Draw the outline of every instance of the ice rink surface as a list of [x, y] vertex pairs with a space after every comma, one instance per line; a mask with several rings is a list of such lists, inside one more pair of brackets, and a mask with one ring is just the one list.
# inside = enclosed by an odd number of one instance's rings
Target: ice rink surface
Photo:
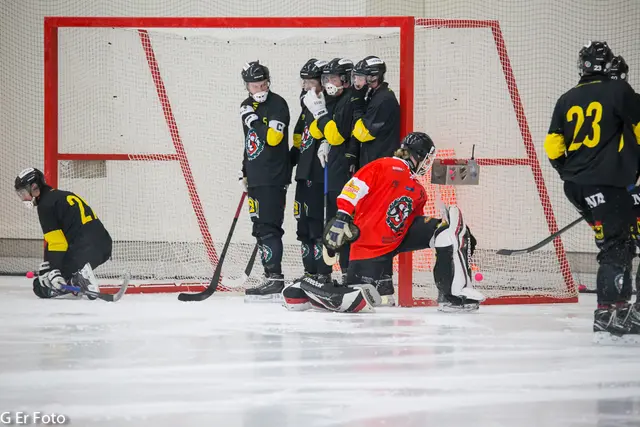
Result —
[[640, 347], [592, 345], [592, 313], [596, 299], [582, 295], [580, 304], [561, 305], [481, 307], [479, 314], [438, 314], [434, 308], [384, 308], [373, 314], [347, 315], [314, 312], [292, 313], [275, 304], [244, 304], [241, 298], [217, 294], [202, 303], [180, 303], [174, 295], [127, 295], [116, 304], [99, 301], [39, 300], [32, 294], [28, 279], [0, 277], [0, 410], [65, 414], [70, 424], [85, 427], [120, 426], [321, 427], [325, 426], [454, 427], [613, 427], [640, 426]]

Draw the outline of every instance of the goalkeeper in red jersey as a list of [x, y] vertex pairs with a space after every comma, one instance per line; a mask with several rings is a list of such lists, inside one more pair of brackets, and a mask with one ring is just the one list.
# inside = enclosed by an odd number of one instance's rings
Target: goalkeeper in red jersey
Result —
[[464, 222], [460, 210], [454, 206], [448, 209], [443, 220], [422, 215], [427, 193], [417, 178], [426, 174], [435, 156], [435, 147], [430, 137], [423, 132], [413, 132], [406, 136], [394, 156], [375, 160], [358, 171], [344, 187], [337, 200], [338, 212], [326, 225], [323, 236], [324, 243], [329, 249], [338, 250], [347, 243], [351, 243], [350, 261], [347, 276], [347, 286], [319, 283], [310, 278], [295, 282], [284, 289], [283, 294], [286, 308], [293, 310], [303, 310], [315, 306], [333, 311], [348, 312], [371, 311], [373, 306], [381, 305], [383, 295], [388, 300], [393, 298], [393, 286], [382, 278], [386, 265], [397, 253], [436, 248], [436, 264], [434, 268], [434, 279], [444, 301], [440, 306], [440, 311], [474, 311], [485, 297], [472, 287], [470, 260], [476, 245], [475, 239]]

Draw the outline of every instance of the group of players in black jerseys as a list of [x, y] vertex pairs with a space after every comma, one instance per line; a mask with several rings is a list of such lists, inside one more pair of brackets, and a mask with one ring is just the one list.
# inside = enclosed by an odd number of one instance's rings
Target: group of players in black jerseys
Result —
[[[292, 147], [288, 145], [289, 107], [282, 97], [270, 90], [270, 73], [268, 68], [257, 61], [246, 64], [241, 74], [250, 96], [241, 104], [240, 112], [244, 130], [245, 144], [241, 181], [249, 196], [249, 214], [253, 223], [253, 233], [261, 250], [261, 257], [265, 273], [265, 282], [246, 291], [247, 299], [264, 299], [279, 298], [285, 284], [281, 266], [283, 251], [282, 242], [286, 189], [293, 176], [296, 182], [293, 215], [297, 221], [297, 237], [300, 242], [305, 276], [312, 276], [321, 283], [331, 283], [332, 266], [327, 264], [323, 256], [322, 237], [326, 219], [335, 216], [337, 211], [336, 200], [344, 186], [356, 170], [379, 158], [391, 156], [400, 145], [400, 108], [397, 98], [385, 80], [386, 64], [377, 56], [368, 56], [355, 64], [350, 59], [338, 58], [327, 61], [311, 58], [299, 69], [302, 88], [300, 96], [301, 113], [294, 127]], [[349, 264], [349, 250], [347, 244], [338, 254], [330, 253], [329, 258], [337, 256], [344, 276]], [[386, 292], [392, 294], [390, 263], [388, 270], [389, 283]]]
[[[379, 57], [369, 56], [355, 64], [347, 58], [335, 58], [329, 62], [311, 58], [301, 68], [302, 91], [300, 97], [302, 111], [295, 125], [292, 148], [289, 144], [290, 109], [282, 97], [270, 90], [269, 68], [257, 61], [245, 64], [241, 74], [249, 95], [240, 108], [244, 134], [244, 155], [240, 180], [249, 197], [249, 211], [265, 274], [265, 282], [246, 291], [247, 297], [269, 298], [284, 291], [284, 279], [281, 267], [283, 252], [282, 242], [286, 192], [295, 166], [296, 193], [293, 209], [305, 273], [321, 286], [329, 282], [332, 269], [323, 256], [323, 231], [327, 219], [336, 216], [338, 195], [357, 170], [378, 159], [392, 156], [400, 146], [400, 109], [397, 99], [385, 80], [386, 65]], [[615, 56], [606, 42], [591, 42], [580, 50], [578, 64], [580, 79], [577, 85], [560, 97], [555, 107], [544, 148], [552, 164], [564, 182], [565, 195], [594, 230], [598, 254], [597, 290], [598, 306], [594, 313], [594, 332], [621, 336], [640, 334], [640, 304], [629, 304], [632, 292], [631, 265], [640, 241], [640, 160], [640, 98], [627, 82], [628, 68], [622, 56]], [[111, 238], [89, 205], [79, 195], [50, 188], [39, 169], [29, 168], [19, 174], [15, 181], [15, 191], [28, 206], [36, 206], [47, 245], [44, 259], [33, 285], [34, 293], [42, 299], [64, 294], [64, 283], [78, 283], [91, 289], [98, 289], [92, 270], [111, 257]], [[431, 156], [434, 147], [429, 137], [419, 132], [410, 134], [409, 142], [418, 141], [419, 150], [403, 142], [413, 171]], [[390, 261], [376, 285], [380, 295], [393, 295]], [[338, 256], [343, 275], [349, 264], [349, 245], [342, 245]], [[636, 275], [636, 284], [640, 283], [640, 268]], [[325, 249], [328, 258], [336, 255]]]
[[[594, 313], [594, 332], [596, 336], [607, 335], [636, 337], [640, 332], [640, 304], [636, 298], [635, 306], [629, 303], [632, 294], [631, 263], [636, 254], [636, 245], [640, 246], [640, 200], [638, 188], [640, 173], [640, 98], [627, 82], [629, 68], [621, 56], [615, 56], [607, 43], [593, 41], [580, 50], [578, 64], [580, 79], [577, 85], [561, 96], [556, 104], [544, 148], [552, 164], [564, 182], [564, 193], [595, 232], [595, 242], [598, 248], [597, 295], [598, 306]], [[636, 287], [640, 287], [640, 269], [636, 276]]]

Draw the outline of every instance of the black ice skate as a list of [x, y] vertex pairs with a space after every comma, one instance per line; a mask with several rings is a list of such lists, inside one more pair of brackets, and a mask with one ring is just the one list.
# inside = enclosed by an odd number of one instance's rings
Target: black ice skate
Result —
[[618, 316], [623, 326], [629, 329], [629, 334], [640, 335], [640, 313], [637, 305], [628, 304], [618, 309]]
[[382, 301], [380, 305], [383, 306], [395, 306], [394, 289], [393, 282], [391, 276], [383, 276], [380, 280], [375, 283], [376, 289], [381, 297]]
[[628, 304], [623, 307], [617, 308], [613, 307], [609, 308], [599, 308], [594, 311], [594, 323], [593, 327], [594, 337], [594, 342], [602, 344], [617, 343], [640, 343], [640, 336], [638, 324], [638, 313]]
[[282, 296], [281, 294], [284, 288], [284, 276], [281, 274], [275, 274], [271, 273], [265, 275], [265, 279], [263, 283], [257, 287], [246, 289], [245, 294], [245, 302], [282, 302]]

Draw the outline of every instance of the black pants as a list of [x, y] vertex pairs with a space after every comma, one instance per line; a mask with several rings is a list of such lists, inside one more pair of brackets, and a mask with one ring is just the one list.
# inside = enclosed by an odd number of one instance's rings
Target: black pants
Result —
[[285, 231], [282, 229], [286, 200], [286, 188], [283, 186], [260, 186], [248, 188], [248, 197], [249, 213], [253, 226], [252, 235], [256, 238], [261, 251], [261, 260], [266, 274], [281, 274], [281, 266], [283, 251], [282, 237]]
[[[337, 211], [337, 198], [341, 191], [329, 191], [328, 193], [327, 214], [327, 218], [330, 219], [336, 215]], [[339, 262], [342, 272], [344, 273], [348, 271], [349, 263], [350, 245], [346, 244], [340, 249], [339, 256]]]
[[391, 274], [390, 265], [392, 265], [394, 256], [403, 252], [410, 252], [425, 249], [429, 247], [429, 243], [440, 223], [439, 219], [421, 216], [416, 218], [408, 229], [404, 239], [395, 251], [389, 253], [378, 257], [368, 259], [354, 260], [350, 260], [347, 276], [347, 283], [351, 284], [366, 283], [374, 283]]
[[[90, 242], [88, 239], [81, 239], [70, 246], [63, 260], [63, 264], [60, 269], [62, 275], [66, 282], [70, 284], [74, 275], [88, 263], [94, 270], [101, 265], [110, 259], [112, 254], [112, 239], [106, 231], [100, 239], [94, 236], [94, 240]], [[51, 289], [41, 284], [38, 278], [35, 278], [33, 282], [33, 290], [36, 295], [41, 298], [51, 298], [53, 295]]]
[[597, 284], [598, 304], [605, 305], [627, 301], [631, 294], [631, 265], [635, 252], [635, 247], [632, 237], [632, 232], [636, 223], [634, 214], [632, 198], [625, 188], [602, 186], [585, 186], [566, 181], [564, 185], [565, 195], [590, 225], [595, 232], [595, 243], [599, 250], [597, 257], [599, 265], [597, 276]]
[[305, 272], [312, 274], [331, 274], [333, 268], [325, 263], [322, 254], [322, 234], [324, 226], [324, 187], [323, 183], [316, 183], [304, 180], [296, 181], [296, 191], [293, 209], [294, 216], [297, 221], [297, 237], [301, 244], [301, 253]]

